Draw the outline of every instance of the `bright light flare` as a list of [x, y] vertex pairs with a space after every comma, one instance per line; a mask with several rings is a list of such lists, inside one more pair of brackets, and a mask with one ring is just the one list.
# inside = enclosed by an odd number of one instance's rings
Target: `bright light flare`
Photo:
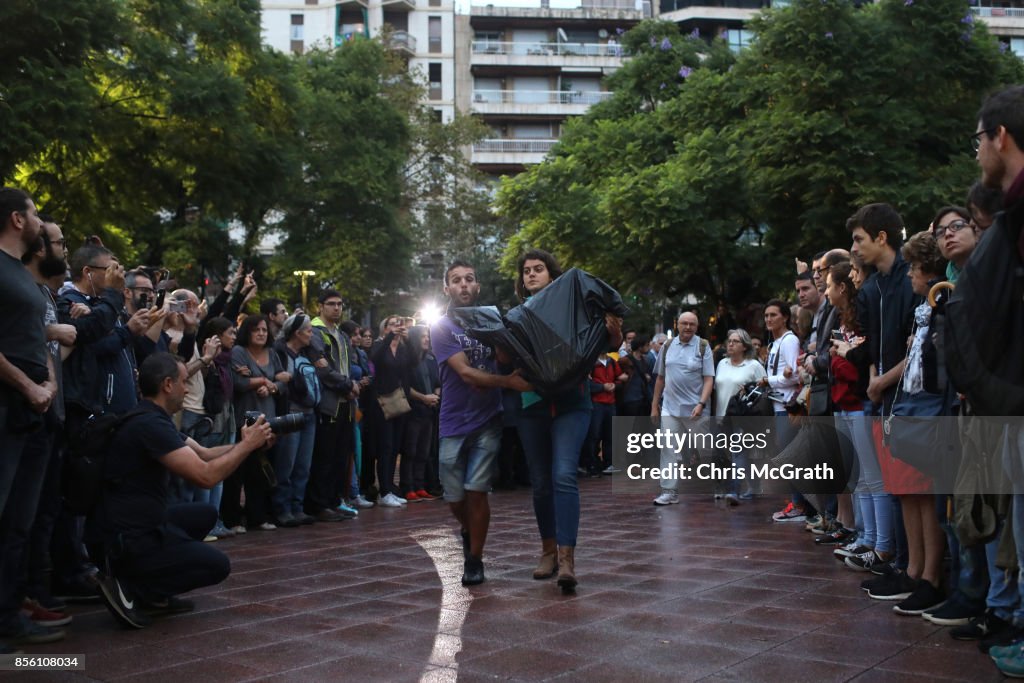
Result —
[[422, 306], [419, 317], [426, 326], [431, 326], [441, 318], [444, 312], [433, 302], [428, 302]]

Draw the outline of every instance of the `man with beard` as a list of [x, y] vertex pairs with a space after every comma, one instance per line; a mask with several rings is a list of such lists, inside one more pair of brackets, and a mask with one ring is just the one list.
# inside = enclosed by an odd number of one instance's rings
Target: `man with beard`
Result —
[[22, 613], [17, 584], [28, 530], [34, 517], [38, 494], [38, 475], [32, 455], [45, 435], [44, 416], [57, 395], [55, 367], [47, 351], [45, 322], [47, 313], [46, 300], [20, 259], [37, 244], [42, 232], [42, 225], [35, 206], [28, 193], [12, 188], [1, 188], [0, 195], [0, 278], [4, 293], [0, 300], [0, 316], [7, 323], [0, 332], [0, 652], [12, 652], [4, 641], [14, 644], [52, 642], [63, 638], [63, 632], [38, 625]]
[[[477, 585], [485, 580], [482, 558], [490, 517], [488, 494], [496, 473], [497, 458], [501, 445], [502, 423], [500, 415], [502, 408], [501, 388], [524, 392], [532, 389], [520, 375], [497, 375], [494, 350], [471, 337], [447, 314], [431, 327], [430, 338], [439, 366], [442, 387], [439, 426], [439, 465], [445, 500], [460, 523], [464, 555], [463, 585]], [[473, 265], [457, 259], [446, 270], [444, 292], [449, 299], [449, 308], [474, 306], [481, 291]], [[555, 548], [550, 549], [553, 560]]]
[[[20, 596], [32, 622], [53, 627], [69, 624], [72, 618], [63, 613], [65, 606], [50, 595], [48, 587], [49, 548], [55, 524], [61, 510], [60, 483], [61, 439], [64, 416], [62, 389], [62, 372], [55, 372], [57, 383], [57, 396], [49, 408], [45, 428], [31, 434], [18, 478], [26, 483], [11, 492], [11, 501], [18, 500], [16, 507], [22, 512], [18, 518], [9, 520], [16, 526], [17, 537], [25, 539], [17, 550], [24, 559], [20, 567], [25, 568], [17, 579], [17, 585], [22, 589]], [[36, 245], [22, 257], [22, 261], [37, 284], [46, 304], [45, 324], [47, 349], [54, 367], [59, 369], [63, 354], [69, 354], [77, 338], [77, 329], [72, 325], [58, 323], [54, 290], [59, 289], [66, 275], [65, 242], [61, 229], [50, 216], [40, 214], [42, 230]]]

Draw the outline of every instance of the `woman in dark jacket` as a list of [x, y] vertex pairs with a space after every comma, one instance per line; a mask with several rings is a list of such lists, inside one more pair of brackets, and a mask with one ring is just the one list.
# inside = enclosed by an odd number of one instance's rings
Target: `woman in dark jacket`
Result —
[[[263, 413], [268, 420], [276, 416], [275, 396], [285, 393], [290, 376], [281, 365], [279, 357], [271, 349], [269, 339], [269, 321], [263, 315], [253, 315], [246, 318], [239, 327], [236, 344], [231, 353], [234, 389], [235, 430], [239, 431], [244, 422], [245, 412], [252, 411]], [[246, 527], [241, 525], [242, 513], [239, 497], [244, 486], [246, 494], [245, 517], [247, 526], [271, 531], [277, 527], [269, 521], [269, 495], [271, 488], [264, 463], [272, 467], [274, 451], [273, 447], [264, 454], [253, 454], [225, 482], [221, 511], [224, 523], [238, 533], [245, 533]]]
[[[369, 355], [376, 372], [374, 383], [378, 401], [399, 392], [409, 399], [408, 382], [409, 371], [418, 363], [406, 340], [407, 330], [403, 316], [392, 315], [385, 319], [382, 325], [383, 338], [374, 342]], [[406, 499], [400, 496], [400, 490], [394, 483], [395, 470], [408, 413], [381, 419], [379, 431], [377, 472], [380, 497], [379, 504], [384, 507], [399, 507], [406, 504]]]
[[418, 362], [409, 372], [409, 391], [412, 410], [407, 419], [403, 442], [400, 481], [401, 489], [406, 492], [405, 498], [410, 501], [435, 499], [426, 490], [428, 464], [440, 399], [440, 382], [438, 365], [430, 349], [429, 329], [417, 325], [409, 330], [409, 346]]

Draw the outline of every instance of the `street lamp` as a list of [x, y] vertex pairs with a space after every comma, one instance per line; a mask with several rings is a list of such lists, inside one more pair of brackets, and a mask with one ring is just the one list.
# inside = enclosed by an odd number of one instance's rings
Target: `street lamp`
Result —
[[293, 271], [293, 275], [301, 278], [302, 302], [304, 311], [308, 312], [307, 282], [309, 277], [315, 276], [317, 272], [310, 270], [298, 270]]

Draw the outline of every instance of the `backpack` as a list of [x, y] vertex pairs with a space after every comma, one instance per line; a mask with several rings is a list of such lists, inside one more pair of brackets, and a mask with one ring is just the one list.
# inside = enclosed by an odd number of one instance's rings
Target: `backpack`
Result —
[[958, 391], [965, 393], [975, 414], [986, 416], [1024, 415], [1024, 357], [1015, 346], [1024, 336], [1024, 269], [1017, 245], [1024, 211], [1023, 201], [996, 217], [996, 222], [984, 233], [963, 269], [945, 308], [944, 334], [941, 339], [947, 371]]
[[106, 457], [120, 428], [130, 420], [147, 411], [137, 408], [122, 415], [106, 414], [90, 417], [83, 425], [75, 438], [69, 439], [68, 449], [62, 467], [62, 488], [65, 509], [73, 515], [89, 515], [98, 503], [107, 484], [105, 480], [105, 465]]
[[293, 368], [291, 380], [289, 380], [288, 391], [289, 400], [296, 405], [306, 408], [314, 408], [319, 405], [321, 398], [321, 389], [315, 367], [308, 358], [299, 353], [292, 361]]

